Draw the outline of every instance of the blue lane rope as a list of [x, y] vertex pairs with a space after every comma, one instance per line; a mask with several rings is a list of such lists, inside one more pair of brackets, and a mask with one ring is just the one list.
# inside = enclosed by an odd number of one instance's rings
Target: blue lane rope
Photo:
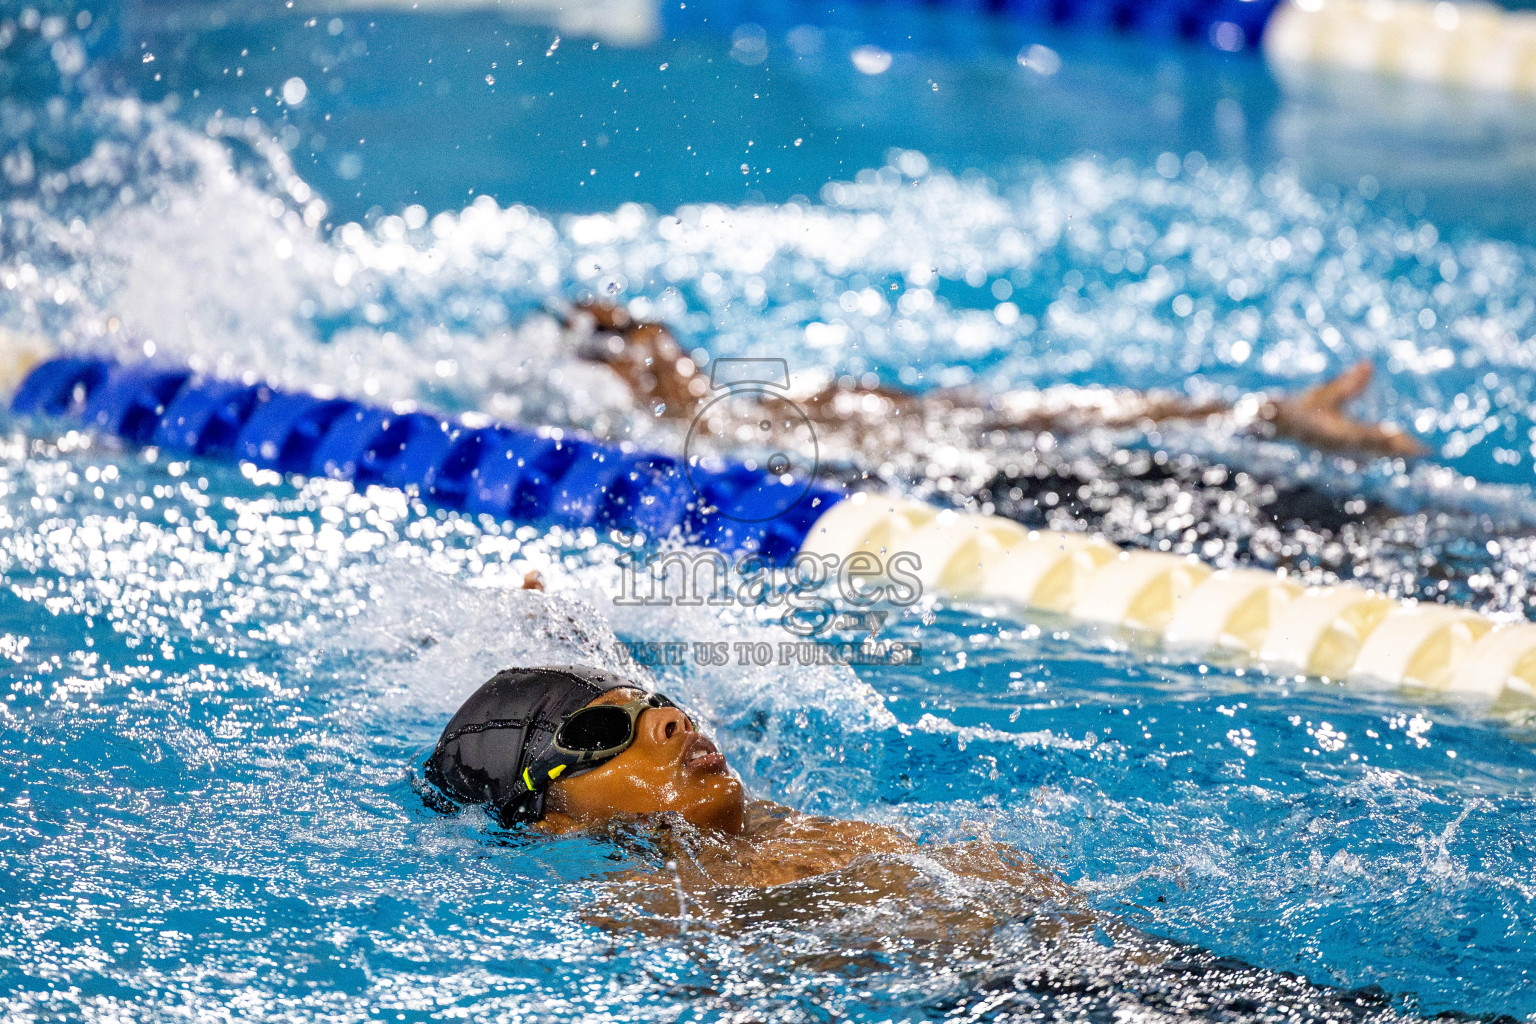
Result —
[[142, 444], [209, 459], [246, 462], [279, 472], [330, 477], [409, 490], [441, 508], [533, 525], [637, 532], [654, 541], [671, 537], [729, 552], [756, 552], [775, 565], [785, 564], [799, 551], [814, 522], [846, 495], [838, 488], [775, 477], [765, 469], [738, 463], [684, 465], [676, 458], [623, 445], [499, 424], [474, 428], [424, 412], [398, 413], [350, 401], [196, 376], [184, 369], [87, 357], [59, 357], [41, 364], [28, 375], [12, 400], [12, 413], [62, 418]]
[[[1030, 23], [1127, 33], [1153, 39], [1216, 43], [1226, 49], [1257, 48], [1264, 29], [1279, 0], [1004, 0], [974, 6], [997, 10]], [[1223, 25], [1235, 26], [1241, 33], [1235, 36], [1223, 36], [1216, 30]], [[972, 7], [962, 1], [947, 6]]]
[[988, 14], [1029, 26], [1047, 26], [1134, 35], [1152, 40], [1183, 41], [1213, 45], [1228, 50], [1257, 50], [1263, 33], [1280, 0], [857, 0], [831, 5], [803, 0], [718, 0], [712, 3], [663, 4], [668, 31], [730, 29], [751, 21], [769, 28], [790, 28], [800, 24], [838, 25], [872, 31], [878, 40], [881, 26], [890, 27], [895, 44], [905, 40], [910, 21], [906, 15], [922, 8], [945, 9], [972, 15]]

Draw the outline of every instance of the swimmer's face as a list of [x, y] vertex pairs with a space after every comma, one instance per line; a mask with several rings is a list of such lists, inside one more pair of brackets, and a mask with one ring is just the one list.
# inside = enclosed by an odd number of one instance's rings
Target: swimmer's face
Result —
[[[684, 712], [674, 707], [646, 709], [638, 719], [634, 743], [621, 754], [589, 772], [553, 783], [547, 797], [545, 821], [555, 829], [603, 822], [617, 815], [644, 815], [675, 811], [695, 826], [733, 832], [741, 830], [744, 802], [741, 784], [713, 743], [695, 728]], [[599, 696], [589, 706], [626, 703], [644, 694], [637, 689], [621, 688]]]

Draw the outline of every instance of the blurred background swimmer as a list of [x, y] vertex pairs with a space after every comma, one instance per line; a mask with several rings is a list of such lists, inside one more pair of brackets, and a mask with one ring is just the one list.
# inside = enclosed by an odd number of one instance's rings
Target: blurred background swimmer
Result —
[[[1361, 361], [1335, 377], [1297, 394], [1252, 394], [1235, 401], [1193, 398], [1173, 392], [1145, 392], [1113, 388], [1061, 386], [1044, 390], [1014, 390], [992, 396], [973, 389], [944, 389], [922, 394], [863, 379], [842, 378], [797, 397], [799, 406], [816, 425], [851, 446], [868, 450], [901, 445], [903, 438], [935, 435], [951, 430], [1074, 433], [1097, 428], [1150, 430], [1171, 421], [1210, 421], [1268, 436], [1286, 438], [1320, 450], [1359, 457], [1411, 457], [1427, 454], [1420, 441], [1392, 425], [1368, 422], [1352, 417], [1345, 407], [1364, 392], [1374, 375], [1370, 362]], [[718, 386], [682, 348], [667, 325], [635, 319], [621, 306], [590, 301], [579, 304], [563, 319], [583, 340], [580, 351], [584, 359], [606, 365], [622, 380], [637, 401], [665, 420], [687, 421], [725, 407], [712, 401]], [[717, 437], [740, 432], [724, 422], [708, 427]]]

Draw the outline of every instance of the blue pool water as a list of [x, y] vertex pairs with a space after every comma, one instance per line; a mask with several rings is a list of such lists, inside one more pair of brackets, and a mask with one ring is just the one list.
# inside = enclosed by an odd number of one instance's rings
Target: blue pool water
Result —
[[[1364, 407], [1414, 426], [1438, 451], [1422, 465], [1353, 467], [1273, 445], [1185, 430], [1155, 440], [1087, 437], [1046, 452], [936, 446], [877, 465], [834, 451], [829, 460], [943, 501], [977, 494], [1026, 518], [1105, 529], [1118, 539], [1468, 601], [1502, 617], [1524, 616], [1531, 561], [1533, 263], [1528, 110], [1469, 97], [1391, 96], [1345, 81], [1276, 85], [1261, 65], [1225, 56], [1064, 39], [926, 11], [782, 25], [761, 11], [664, 21], [661, 38], [632, 48], [490, 13], [362, 12], [319, 4], [273, 17], [240, 5], [4, 9], [7, 96], [0, 100], [0, 325], [127, 357], [148, 352], [211, 370], [681, 444], [586, 375], [537, 312], [551, 297], [593, 290], [663, 316], [706, 355], [785, 355], [796, 373], [871, 373], [916, 387], [1081, 382], [1239, 390], [1293, 384], [1367, 356], [1383, 370]], [[614, 660], [616, 640], [768, 641], [783, 632], [739, 610], [616, 607], [618, 548], [599, 536], [555, 535], [434, 514], [398, 495], [135, 452], [38, 423], [13, 423], [0, 453], [0, 653], [8, 663], [0, 736], [0, 1004], [6, 1019], [777, 1020], [1201, 1016], [1196, 983], [1049, 945], [1012, 894], [923, 865], [910, 899], [873, 913], [805, 886], [735, 924], [610, 929], [590, 920], [616, 867], [648, 863], [645, 844], [509, 836], [475, 813], [446, 819], [423, 806], [409, 772], [459, 701], [494, 670], [520, 660]], [[1530, 719], [1523, 710], [1425, 704], [1175, 660], [1113, 636], [976, 608], [917, 607], [887, 630], [924, 646], [923, 664], [898, 668], [666, 667], [657, 681], [698, 710], [753, 792], [805, 810], [898, 824], [938, 843], [986, 834], [1025, 850], [1139, 929], [1325, 985], [1380, 987], [1395, 1012], [1536, 1016], [1536, 800]], [[1280, 977], [1228, 967], [1209, 984], [1252, 1000], [1232, 1016], [1323, 1017]], [[1277, 490], [1351, 508], [1347, 522], [1267, 517]], [[1037, 467], [1058, 500], [1023, 507], [1010, 484]], [[552, 578], [552, 602], [510, 591], [529, 566]], [[1048, 46], [1060, 67], [1044, 76], [1015, 57]]]

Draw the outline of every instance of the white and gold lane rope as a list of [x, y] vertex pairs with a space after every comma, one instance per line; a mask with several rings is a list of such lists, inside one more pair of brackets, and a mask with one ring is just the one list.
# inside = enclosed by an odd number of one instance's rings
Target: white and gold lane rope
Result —
[[1507, 692], [1529, 698], [1536, 694], [1536, 623], [1499, 626], [1485, 616], [1461, 607], [1394, 599], [1349, 583], [1305, 588], [1281, 573], [1255, 569], [1213, 569], [1193, 556], [1121, 549], [1101, 538], [1083, 534], [1029, 530], [999, 517], [939, 509], [911, 500], [859, 493], [837, 504], [812, 527], [802, 551], [844, 559], [861, 550], [887, 559], [896, 552], [910, 552], [919, 563], [913, 568], [927, 592], [946, 599], [1011, 601], [1021, 608], [1067, 615], [1081, 621], [1124, 627], [1160, 637], [1169, 650], [1196, 656], [1218, 652], [1249, 658], [1259, 666], [1279, 674], [1321, 677], [1375, 689], [1405, 687], [1495, 699]]
[[1442, 0], [1287, 0], [1272, 13], [1261, 40], [1266, 59], [1279, 70], [1296, 65], [1325, 66], [1496, 93], [1536, 95], [1536, 11], [1509, 11], [1488, 3], [1453, 3]]

